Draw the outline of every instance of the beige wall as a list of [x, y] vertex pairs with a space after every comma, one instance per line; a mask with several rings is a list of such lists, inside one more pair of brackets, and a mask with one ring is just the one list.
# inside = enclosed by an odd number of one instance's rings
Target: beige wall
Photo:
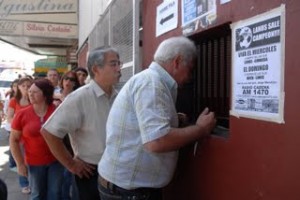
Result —
[[0, 13], [2, 17], [3, 17], [7, 16], [11, 14], [36, 13], [48, 13], [67, 12], [76, 12], [77, 10], [77, 0], [53, 0], [49, 1], [43, 0], [2, 0], [0, 3]]
[[111, 1], [112, 0], [79, 0], [78, 23], [79, 29], [79, 38], [78, 45], [80, 49], [97, 23], [101, 17], [101, 16]]
[[77, 13], [64, 13], [40, 14], [36, 14], [36, 13], [31, 15], [26, 14], [10, 15], [5, 18], [5, 20], [19, 21], [23, 21], [42, 22], [63, 23], [73, 24], [77, 24]]
[[[2, 0], [0, 3], [0, 35], [33, 36], [51, 37], [66, 38], [78, 38], [77, 30], [77, 26], [78, 22], [77, 17], [77, 0], [51, 0], [50, 2], [45, 0]], [[30, 26], [27, 24], [31, 24]]]

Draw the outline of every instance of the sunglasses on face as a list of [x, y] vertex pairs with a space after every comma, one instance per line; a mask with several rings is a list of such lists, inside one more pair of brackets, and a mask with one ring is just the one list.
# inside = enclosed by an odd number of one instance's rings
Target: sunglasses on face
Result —
[[73, 82], [75, 82], [77, 80], [73, 77], [64, 77], [64, 80], [69, 80]]

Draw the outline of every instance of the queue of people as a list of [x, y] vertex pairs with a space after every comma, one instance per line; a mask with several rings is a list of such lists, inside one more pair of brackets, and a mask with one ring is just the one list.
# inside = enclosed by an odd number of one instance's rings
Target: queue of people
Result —
[[[17, 164], [18, 172], [20, 175], [29, 177], [31, 189], [30, 199], [50, 199], [59, 200], [61, 195], [61, 186], [63, 178], [62, 176], [63, 172], [63, 167], [52, 154], [41, 134], [40, 131], [42, 125], [54, 111], [56, 107], [53, 103], [53, 97], [54, 87], [49, 80], [44, 78], [42, 79], [38, 79], [34, 81], [29, 90], [30, 106], [19, 111], [14, 118], [12, 125], [10, 140], [10, 145], [12, 152]], [[24, 145], [24, 158], [19, 147], [20, 140]]]
[[[110, 200], [117, 199], [139, 199], [158, 200], [162, 199], [162, 190], [171, 180], [176, 167], [178, 149], [190, 143], [208, 135], [214, 127], [216, 122], [214, 114], [206, 108], [199, 116], [194, 125], [179, 127], [179, 118], [175, 106], [178, 86], [188, 81], [191, 76], [196, 60], [196, 47], [192, 41], [184, 37], [172, 37], [162, 42], [158, 47], [154, 55], [154, 59], [149, 68], [131, 77], [117, 95], [114, 85], [120, 80], [122, 63], [118, 51], [111, 47], [94, 49], [89, 53], [86, 70], [82, 68], [65, 73], [58, 84], [54, 83], [55, 70], [51, 70], [47, 79], [34, 80], [28, 91], [29, 105], [17, 112], [13, 118], [10, 140], [11, 150], [17, 164], [18, 173], [23, 176], [28, 177], [31, 188], [31, 199], [94, 199]], [[89, 73], [91, 79], [87, 85], [83, 83]], [[24, 155], [20, 147], [21, 142], [24, 148]], [[66, 137], [70, 140], [69, 144], [65, 141]], [[78, 191], [77, 195], [70, 191]], [[53, 91], [57, 86], [57, 92]], [[66, 195], [62, 196], [65, 191]]]
[[[60, 180], [54, 177], [53, 170], [41, 170], [46, 166], [51, 166], [46, 162], [51, 162], [54, 158], [45, 144], [44, 140], [39, 132], [41, 126], [57, 107], [59, 103], [53, 101], [54, 97], [57, 97], [60, 102], [70, 93], [80, 86], [76, 72], [71, 70], [65, 73], [55, 87], [54, 86], [59, 78], [58, 73], [56, 69], [50, 69], [47, 74], [47, 78], [41, 78], [34, 80], [30, 76], [22, 77], [13, 81], [11, 85], [11, 89], [7, 92], [3, 110], [5, 114], [6, 121], [5, 128], [9, 135], [10, 144], [9, 159], [9, 168], [19, 174], [19, 182], [22, 193], [31, 195], [31, 199], [62, 199], [66, 200], [71, 199], [76, 199], [76, 188], [73, 184], [71, 187], [72, 174], [67, 172], [58, 162], [63, 171], [63, 176], [58, 172], [59, 177], [61, 177], [62, 184], [58, 182]], [[45, 91], [42, 91], [44, 98], [51, 109], [53, 110], [43, 117], [43, 111], [34, 113], [37, 115], [41, 115], [38, 123], [38, 119], [34, 121], [34, 115], [31, 116], [29, 111], [19, 117], [18, 111], [22, 111], [31, 106], [35, 107], [35, 101], [36, 99], [34, 94], [39, 93], [35, 90], [33, 85], [37, 86], [41, 83], [41, 90], [46, 87]], [[50, 184], [40, 184], [41, 180], [45, 183], [46, 179], [40, 175], [46, 171], [48, 171], [50, 175], [55, 182], [49, 180]], [[57, 191], [51, 185], [54, 183], [56, 185], [61, 185]], [[28, 170], [33, 167], [37, 167], [32, 173]], [[48, 191], [47, 185], [51, 186], [51, 190]], [[39, 173], [35, 177], [34, 172]], [[40, 150], [42, 154], [39, 153]]]
[[[7, 129], [9, 129], [9, 136], [11, 139], [11, 124], [12, 120], [18, 111], [29, 106], [30, 104], [29, 98], [28, 95], [28, 90], [32, 83], [32, 79], [28, 77], [25, 77], [21, 78], [17, 81], [13, 81], [12, 86], [12, 95], [9, 101], [9, 104], [7, 110]], [[21, 188], [21, 192], [25, 194], [29, 194], [31, 191], [27, 177], [28, 176], [19, 175], [19, 184]], [[9, 166], [13, 171], [15, 167], [16, 169], [16, 163], [12, 156], [10, 151], [9, 162], [10, 160], [10, 166]], [[22, 155], [24, 153], [23, 146], [24, 143], [19, 143]], [[16, 84], [17, 88], [14, 88], [14, 84]]]

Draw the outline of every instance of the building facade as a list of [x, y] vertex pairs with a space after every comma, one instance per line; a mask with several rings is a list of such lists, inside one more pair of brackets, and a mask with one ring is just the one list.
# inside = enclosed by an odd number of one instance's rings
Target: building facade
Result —
[[132, 75], [149, 66], [156, 48], [161, 41], [169, 37], [183, 35], [193, 40], [197, 46], [198, 52], [197, 68], [192, 81], [179, 90], [178, 111], [188, 113], [192, 124], [203, 107], [208, 107], [216, 113], [218, 124], [211, 137], [192, 144], [180, 150], [180, 157], [177, 170], [173, 180], [164, 191], [164, 199], [215, 200], [239, 199], [248, 200], [256, 199], [277, 200], [285, 199], [296, 200], [300, 197], [300, 174], [298, 170], [300, 163], [298, 152], [300, 144], [300, 136], [297, 129], [300, 107], [297, 102], [300, 97], [298, 80], [300, 75], [299, 62], [297, 51], [300, 42], [297, 38], [300, 33], [297, 23], [300, 16], [300, 2], [291, 0], [250, 1], [220, 0], [171, 0], [167, 1], [159, 0], [127, 1], [117, 0], [109, 1], [101, 16], [82, 43], [79, 49], [84, 49], [83, 53], [79, 50], [79, 58], [84, 60], [88, 51], [98, 46], [111, 45], [119, 49], [125, 65], [122, 70], [125, 75], [124, 82]]

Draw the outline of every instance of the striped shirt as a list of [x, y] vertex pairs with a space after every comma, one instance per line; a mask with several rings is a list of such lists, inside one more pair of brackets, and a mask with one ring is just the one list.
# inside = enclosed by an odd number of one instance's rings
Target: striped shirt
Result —
[[127, 189], [131, 189], [143, 187], [160, 188], [168, 184], [173, 176], [177, 160], [177, 151], [162, 153], [153, 153], [146, 150], [142, 145], [146, 143], [166, 135], [172, 127], [178, 127], [178, 122], [177, 113], [175, 107], [177, 92], [177, 84], [173, 78], [159, 65], [153, 62], [149, 68], [132, 77], [124, 86], [119, 93], [110, 111], [107, 123], [107, 130], [106, 148], [98, 167], [98, 171], [101, 176], [118, 186]]

